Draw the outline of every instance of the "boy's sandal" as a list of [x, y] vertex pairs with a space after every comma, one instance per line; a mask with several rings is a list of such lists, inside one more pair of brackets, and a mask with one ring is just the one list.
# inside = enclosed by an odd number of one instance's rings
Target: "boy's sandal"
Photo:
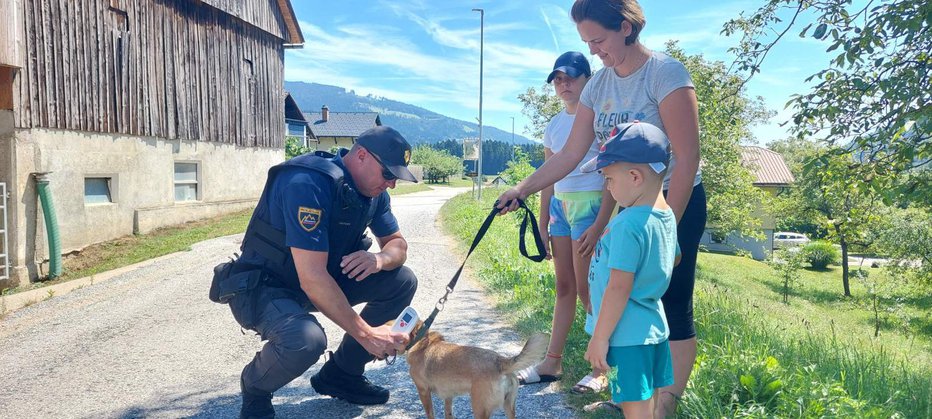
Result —
[[605, 389], [607, 385], [607, 381], [604, 374], [596, 378], [589, 374], [584, 377], [576, 384], [572, 387], [571, 391], [578, 394], [599, 393]]
[[583, 407], [583, 410], [588, 413], [594, 413], [598, 412], [616, 414], [621, 414], [622, 410], [615, 404], [609, 401], [599, 401], [587, 405]]
[[535, 365], [516, 372], [516, 375], [521, 385], [544, 383], [548, 383], [560, 380], [563, 375], [538, 374]]

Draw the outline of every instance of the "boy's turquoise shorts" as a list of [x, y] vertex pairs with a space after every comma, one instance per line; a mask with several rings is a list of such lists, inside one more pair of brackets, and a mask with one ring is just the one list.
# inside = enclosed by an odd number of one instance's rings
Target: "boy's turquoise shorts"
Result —
[[645, 345], [610, 347], [607, 356], [607, 363], [613, 367], [617, 367], [617, 373], [609, 373], [609, 385], [612, 395], [612, 401], [616, 403], [649, 400], [653, 395], [655, 389], [673, 384], [674, 380], [669, 342], [665, 341], [659, 344]]

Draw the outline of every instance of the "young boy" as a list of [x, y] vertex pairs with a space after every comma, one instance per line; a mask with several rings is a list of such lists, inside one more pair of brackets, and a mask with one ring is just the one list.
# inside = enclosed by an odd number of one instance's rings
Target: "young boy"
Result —
[[673, 377], [667, 325], [661, 299], [669, 284], [673, 267], [679, 255], [674, 214], [662, 195], [663, 178], [670, 158], [670, 144], [665, 134], [653, 124], [636, 122], [617, 125], [597, 156], [583, 166], [582, 171], [599, 170], [605, 178], [608, 190], [624, 210], [606, 226], [591, 262], [589, 279], [591, 303], [596, 326], [586, 325], [591, 337], [585, 356], [594, 368], [605, 370], [615, 366], [616, 373], [609, 375], [613, 402], [620, 404], [626, 418], [653, 418], [653, 398], [656, 389], [673, 384]]

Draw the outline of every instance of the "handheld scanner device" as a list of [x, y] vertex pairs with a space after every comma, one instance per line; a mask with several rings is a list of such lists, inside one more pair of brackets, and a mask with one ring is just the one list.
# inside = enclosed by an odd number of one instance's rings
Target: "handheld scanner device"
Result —
[[419, 315], [413, 307], [409, 306], [403, 310], [395, 320], [391, 330], [392, 332], [396, 332], [408, 334], [413, 330], [416, 324], [419, 319]]

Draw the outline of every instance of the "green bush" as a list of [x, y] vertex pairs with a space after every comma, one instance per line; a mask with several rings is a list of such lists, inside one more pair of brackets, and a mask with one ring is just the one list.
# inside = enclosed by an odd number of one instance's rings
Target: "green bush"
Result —
[[825, 269], [831, 264], [835, 264], [839, 262], [839, 252], [831, 243], [822, 241], [817, 241], [805, 245], [801, 251], [803, 259], [806, 261], [815, 269]]

